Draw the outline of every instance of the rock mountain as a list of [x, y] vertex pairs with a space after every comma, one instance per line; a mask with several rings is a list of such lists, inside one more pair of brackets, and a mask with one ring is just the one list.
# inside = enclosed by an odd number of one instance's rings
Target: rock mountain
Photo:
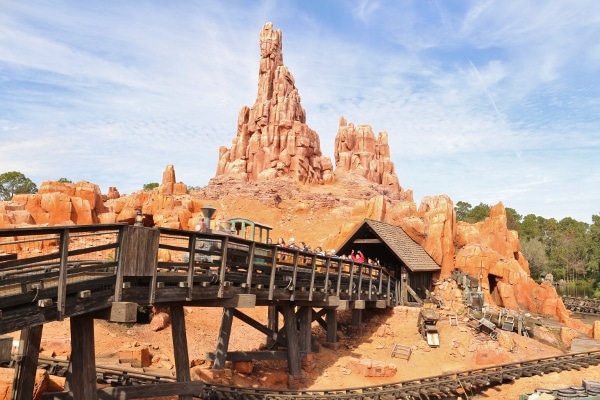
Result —
[[[201, 208], [209, 204], [217, 209], [213, 225], [233, 217], [244, 217], [273, 226], [272, 236], [294, 237], [316, 247], [335, 249], [366, 217], [400, 226], [442, 266], [440, 277], [447, 277], [456, 268], [473, 276], [483, 275], [483, 292], [492, 304], [556, 316], [562, 322], [589, 336], [600, 337], [600, 332], [571, 318], [552, 285], [538, 284], [531, 278], [528, 263], [521, 253], [517, 232], [508, 229], [505, 209], [502, 203], [495, 205], [485, 221], [473, 225], [457, 221], [452, 200], [447, 195], [427, 196], [417, 205], [411, 191], [401, 188], [391, 160], [387, 132], [382, 132], [376, 137], [369, 125], [354, 125], [341, 118], [335, 141], [335, 170], [329, 157], [322, 155], [318, 133], [308, 127], [293, 76], [283, 63], [281, 32], [267, 22], [259, 33], [261, 54], [257, 99], [252, 107], [243, 107], [238, 116], [237, 131], [230, 148], [220, 147], [216, 176], [202, 189], [190, 193], [185, 183], [177, 182], [173, 165], [166, 166], [161, 185], [151, 191], [140, 191], [122, 197], [114, 186], [103, 195], [98, 185], [85, 181], [74, 184], [48, 181], [42, 183], [37, 194], [17, 195], [10, 201], [0, 202], [0, 228], [15, 228], [23, 226], [133, 222], [138, 209], [143, 211], [146, 225], [192, 230], [202, 217]], [[167, 260], [172, 255], [165, 253], [159, 256]]]

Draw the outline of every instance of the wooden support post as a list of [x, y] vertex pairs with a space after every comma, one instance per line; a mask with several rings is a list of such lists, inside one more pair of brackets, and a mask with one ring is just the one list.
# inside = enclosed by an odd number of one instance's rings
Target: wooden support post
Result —
[[95, 355], [94, 330], [94, 319], [88, 315], [72, 316], [70, 320], [71, 342], [71, 360], [72, 366], [71, 381], [69, 387], [72, 391], [74, 399], [86, 399], [95, 400], [97, 397]]
[[288, 365], [289, 375], [293, 377], [301, 377], [301, 358], [299, 346], [296, 315], [293, 307], [289, 305], [285, 305], [283, 309], [288, 357]]
[[[183, 307], [181, 304], [176, 306], [171, 306], [171, 318], [172, 336], [175, 362], [176, 376], [177, 382], [191, 382], [190, 369], [185, 322], [185, 317]], [[191, 400], [194, 398], [190, 395], [179, 395], [179, 400]]]
[[334, 309], [326, 309], [326, 320], [327, 324], [326, 335], [326, 342], [330, 343], [334, 343], [338, 341], [337, 336], [337, 311]]
[[69, 248], [69, 229], [64, 229], [61, 234], [60, 238], [60, 258], [61, 256], [58, 282], [57, 305], [57, 321], [63, 321], [65, 317], [66, 294], [67, 280], [67, 265], [69, 254], [68, 250]]
[[225, 368], [225, 364], [231, 332], [234, 313], [232, 308], [224, 308], [222, 318], [221, 324], [215, 357], [215, 361], [213, 367], [214, 370], [222, 370]]
[[[268, 329], [273, 332], [279, 332], [279, 314], [276, 306], [268, 306]], [[267, 336], [266, 341], [266, 346], [269, 350], [276, 346], [276, 339], [272, 336]]]
[[312, 307], [306, 306], [304, 307], [300, 307], [298, 311], [299, 323], [299, 344], [300, 352], [307, 354], [311, 352], [312, 348], [312, 332], [311, 328], [312, 320]]
[[352, 310], [352, 319], [351, 326], [357, 333], [361, 333], [362, 319], [362, 309], [359, 309], [355, 308], [353, 309]]
[[404, 267], [402, 267], [401, 270], [401, 278], [399, 282], [401, 287], [400, 294], [400, 300], [402, 305], [406, 305], [408, 302], [408, 293], [407, 288], [409, 284], [408, 279], [408, 273]]
[[12, 392], [10, 400], [29, 400], [33, 398], [33, 393], [40, 346], [43, 327], [43, 325], [32, 326], [21, 330], [20, 341], [14, 375]]

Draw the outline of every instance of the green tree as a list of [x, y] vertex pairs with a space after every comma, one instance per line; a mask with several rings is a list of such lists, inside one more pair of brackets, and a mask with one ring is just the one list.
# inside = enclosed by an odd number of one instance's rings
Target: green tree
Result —
[[63, 177], [64, 178], [60, 178], [58, 181], [58, 182], [65, 183], [73, 183], [72, 181], [68, 179]]
[[474, 223], [486, 220], [485, 218], [489, 217], [491, 208], [488, 204], [481, 203], [474, 207], [469, 214], [465, 222]]
[[519, 231], [522, 218], [523, 218], [515, 209], [506, 207], [505, 209], [507, 217], [507, 228], [511, 230]]
[[586, 269], [592, 274], [593, 274], [596, 280], [600, 279], [600, 215], [592, 215], [592, 223], [589, 227], [586, 247], [587, 251], [586, 264]]
[[470, 213], [472, 209], [472, 207], [470, 203], [462, 201], [458, 201], [455, 206], [455, 210], [456, 216], [457, 221], [466, 221], [466, 219]]
[[564, 269], [565, 273], [565, 279], [568, 281], [574, 281], [578, 279], [586, 277], [586, 273], [587, 239], [588, 226], [586, 223], [577, 221], [572, 218], [567, 217], [557, 223], [551, 248], [549, 249], [548, 254], [552, 264], [557, 269]]
[[539, 238], [534, 238], [532, 239], [526, 239], [520, 242], [520, 250], [529, 264], [530, 272], [530, 276], [537, 280], [540, 277], [548, 272], [548, 260], [545, 247]]
[[534, 238], [541, 238], [543, 235], [543, 218], [537, 216], [533, 214], [528, 214], [523, 218], [518, 230], [520, 239], [530, 240]]
[[146, 191], [150, 191], [155, 188], [159, 186], [159, 183], [155, 182], [151, 182], [153, 183], [148, 183], [143, 185], [143, 190]]
[[15, 194], [28, 194], [37, 192], [37, 185], [34, 183], [22, 173], [15, 171], [0, 173], [0, 200], [11, 200]]

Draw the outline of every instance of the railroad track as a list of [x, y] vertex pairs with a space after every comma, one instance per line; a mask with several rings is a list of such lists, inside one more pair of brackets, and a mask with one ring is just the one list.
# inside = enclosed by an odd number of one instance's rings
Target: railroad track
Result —
[[[198, 397], [211, 400], [282, 400], [301, 399], [324, 400], [336, 399], [349, 400], [378, 400], [448, 398], [456, 398], [465, 394], [471, 396], [489, 387], [510, 382], [526, 377], [570, 370], [580, 370], [600, 364], [600, 351], [590, 351], [486, 367], [447, 374], [366, 387], [325, 390], [276, 390], [229, 386], [207, 383]], [[177, 381], [173, 376], [142, 373], [135, 371], [110, 367], [96, 366], [97, 382], [114, 385], [134, 385], [157, 384]], [[52, 374], [65, 376], [68, 366], [68, 361], [40, 357], [39, 364]]]
[[577, 297], [567, 296], [563, 296], [562, 299], [563, 303], [568, 310], [580, 313], [591, 314], [600, 314], [600, 299], [594, 299]]

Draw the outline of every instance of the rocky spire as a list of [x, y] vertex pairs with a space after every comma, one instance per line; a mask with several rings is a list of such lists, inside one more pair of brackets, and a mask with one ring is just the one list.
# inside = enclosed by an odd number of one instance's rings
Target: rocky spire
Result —
[[230, 148], [222, 146], [219, 150], [219, 159], [216, 176], [232, 177], [246, 181], [267, 180], [277, 177], [288, 176], [305, 183], [327, 183], [333, 180], [333, 168], [330, 158], [321, 154], [319, 135], [306, 125], [306, 114], [300, 103], [300, 97], [292, 74], [283, 63], [282, 46], [282, 34], [280, 30], [274, 30], [271, 22], [265, 24], [259, 34], [261, 56], [259, 70], [258, 95], [254, 104], [251, 108], [244, 106], [238, 114], [237, 133]]
[[394, 170], [394, 164], [390, 158], [390, 151], [387, 132], [380, 132], [377, 139], [375, 136], [370, 125], [359, 125], [355, 127], [353, 123], [347, 123], [344, 117], [341, 117], [338, 132], [335, 139], [335, 154], [336, 172], [347, 172], [360, 175], [372, 182], [387, 186], [395, 192], [401, 190], [398, 178]]

